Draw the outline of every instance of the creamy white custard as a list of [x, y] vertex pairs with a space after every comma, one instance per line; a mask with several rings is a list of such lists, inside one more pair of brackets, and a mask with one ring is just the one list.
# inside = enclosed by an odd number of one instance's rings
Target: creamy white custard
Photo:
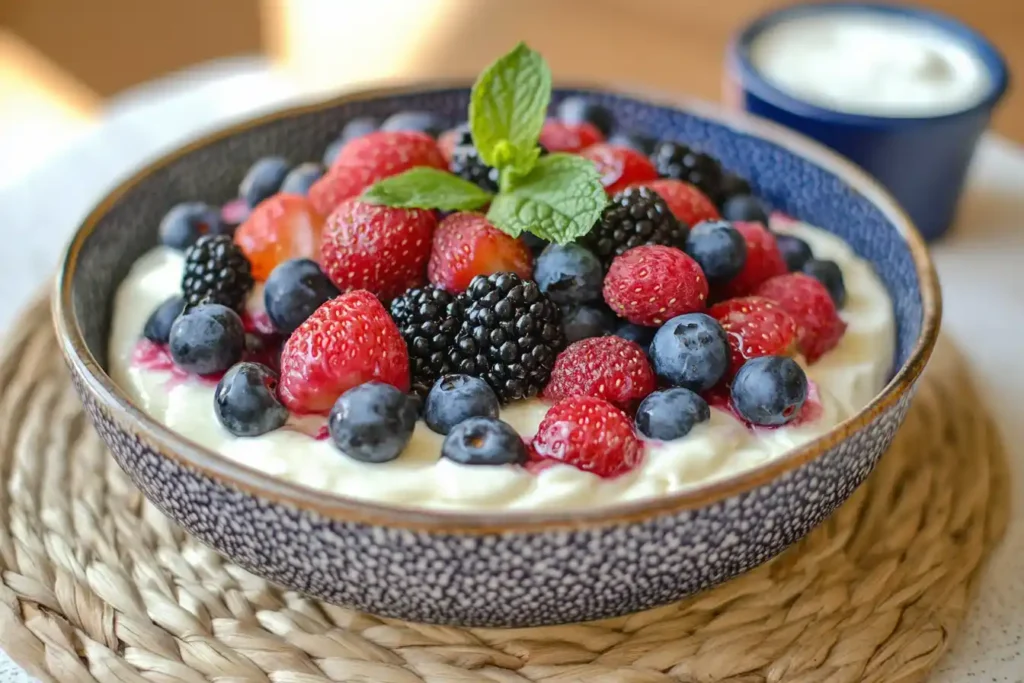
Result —
[[772, 84], [793, 97], [841, 112], [892, 117], [927, 116], [961, 111], [979, 102], [992, 87], [991, 74], [978, 54], [962, 39], [937, 27], [910, 18], [852, 9], [817, 12], [782, 20], [757, 35], [750, 45], [749, 54], [754, 67]]
[[[182, 267], [181, 253], [160, 247], [140, 258], [117, 290], [110, 346], [110, 373], [117, 384], [148, 414], [188, 439], [253, 468], [310, 487], [366, 500], [437, 509], [578, 509], [662, 495], [706, 483], [757, 466], [819, 436], [867, 404], [887, 381], [894, 355], [895, 331], [891, 299], [869, 264], [855, 256], [842, 240], [816, 228], [786, 221], [772, 227], [805, 238], [818, 257], [837, 261], [843, 272], [849, 299], [840, 314], [849, 326], [838, 346], [808, 368], [808, 375], [819, 387], [822, 414], [808, 423], [770, 430], [750, 430], [728, 413], [713, 408], [711, 420], [697, 426], [685, 438], [665, 443], [648, 442], [642, 465], [622, 476], [607, 480], [560, 463], [534, 472], [515, 466], [466, 466], [439, 458], [443, 438], [420, 422], [401, 457], [385, 464], [363, 464], [339, 452], [330, 441], [311, 438], [322, 418], [305, 418], [291, 427], [252, 438], [235, 438], [220, 425], [213, 410], [213, 383], [132, 362], [147, 317], [161, 302], [179, 292]], [[500, 415], [526, 438], [534, 434], [548, 406], [537, 399], [507, 405]]]

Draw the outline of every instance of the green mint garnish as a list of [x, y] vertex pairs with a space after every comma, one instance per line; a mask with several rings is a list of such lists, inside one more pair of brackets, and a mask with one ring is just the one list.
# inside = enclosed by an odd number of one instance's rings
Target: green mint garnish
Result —
[[438, 209], [446, 211], [459, 211], [479, 209], [492, 200], [493, 195], [478, 186], [450, 173], [427, 167], [417, 167], [398, 175], [387, 178], [378, 182], [364, 192], [361, 199], [369, 203], [405, 208]]

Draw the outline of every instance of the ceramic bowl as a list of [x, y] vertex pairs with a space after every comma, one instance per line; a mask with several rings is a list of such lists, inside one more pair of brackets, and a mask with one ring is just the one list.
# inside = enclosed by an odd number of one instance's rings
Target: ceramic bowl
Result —
[[674, 104], [599, 90], [557, 90], [554, 100], [582, 91], [610, 108], [627, 127], [655, 137], [679, 139], [701, 147], [746, 178], [779, 209], [837, 233], [876, 268], [892, 296], [898, 332], [893, 380], [869, 406], [819, 439], [755, 469], [694, 490], [655, 499], [578, 512], [434, 512], [370, 503], [321, 492], [274, 478], [202, 448], [154, 421], [128, 399], [104, 371], [114, 292], [135, 259], [156, 244], [159, 218], [176, 201], [200, 198], [216, 203], [233, 198], [241, 174], [256, 158], [276, 152], [297, 160], [316, 159], [349, 118], [364, 115], [382, 116], [401, 109], [428, 109], [457, 122], [467, 107], [467, 88], [377, 90], [283, 111], [237, 125], [182, 148], [137, 173], [101, 201], [74, 236], [64, 260], [55, 300], [55, 321], [72, 377], [90, 418], [122, 468], [154, 504], [193, 535], [253, 573], [318, 598], [380, 615], [447, 625], [518, 627], [584, 621], [620, 615], [668, 603], [708, 588], [770, 559], [828, 517], [868, 475], [898, 429], [936, 337], [940, 314], [939, 291], [927, 253], [913, 226], [894, 201], [860, 170], [820, 146], [772, 124], [694, 104]]

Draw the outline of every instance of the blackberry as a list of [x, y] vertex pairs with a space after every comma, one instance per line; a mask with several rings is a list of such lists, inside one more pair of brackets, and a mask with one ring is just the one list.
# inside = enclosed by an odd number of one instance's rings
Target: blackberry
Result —
[[217, 303], [242, 312], [247, 297], [254, 284], [250, 262], [229, 235], [203, 235], [186, 251], [182, 283], [182, 289], [186, 310], [202, 303]]
[[454, 174], [490, 192], [498, 192], [498, 170], [486, 165], [480, 157], [478, 151], [474, 145], [471, 133], [467, 124], [463, 124], [457, 130], [457, 135], [449, 164], [449, 170]]
[[650, 157], [659, 174], [664, 177], [685, 181], [697, 187], [717, 205], [721, 202], [723, 175], [723, 171], [718, 161], [709, 155], [692, 149], [684, 144], [671, 141], [661, 141], [655, 147]]
[[504, 272], [475, 277], [462, 297], [465, 305], [465, 317], [454, 350], [457, 361], [457, 372], [480, 377], [489, 383], [502, 404], [536, 395], [547, 384], [556, 356], [566, 344], [559, 308], [545, 296], [535, 282], [523, 279], [513, 273]]
[[438, 377], [456, 372], [456, 362], [451, 353], [463, 319], [462, 302], [446, 291], [430, 286], [409, 290], [391, 302], [390, 313], [405, 341], [409, 352], [412, 388], [417, 395], [425, 398]]
[[628, 250], [641, 245], [656, 244], [682, 248], [687, 240], [688, 228], [675, 217], [664, 200], [654, 191], [646, 187], [627, 188], [614, 195], [589, 233], [579, 240], [581, 244], [591, 250], [607, 267], [614, 258]]

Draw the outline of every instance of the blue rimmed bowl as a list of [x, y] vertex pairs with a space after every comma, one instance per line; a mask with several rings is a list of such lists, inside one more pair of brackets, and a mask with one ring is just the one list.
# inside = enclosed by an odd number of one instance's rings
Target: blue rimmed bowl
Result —
[[[868, 475], [899, 427], [936, 338], [940, 315], [939, 289], [923, 243], [896, 203], [861, 171], [824, 148], [772, 124], [694, 104], [673, 105], [599, 90], [583, 91], [608, 107], [626, 127], [657, 137], [679, 139], [704, 148], [746, 178], [779, 209], [837, 233], [876, 268], [892, 296], [898, 333], [893, 380], [868, 407], [823, 437], [769, 463], [699, 489], [660, 498], [579, 512], [436, 512], [373, 504], [314, 490], [264, 474], [198, 446], [151, 419], [114, 384], [104, 369], [114, 293], [135, 259], [156, 244], [159, 219], [169, 206], [186, 199], [227, 200], [234, 195], [240, 174], [255, 158], [276, 152], [295, 159], [316, 158], [349, 118], [362, 115], [382, 116], [401, 109], [430, 109], [455, 121], [467, 108], [467, 88], [373, 91], [291, 109], [237, 125], [189, 145], [143, 169], [102, 200], [76, 233], [65, 256], [54, 302], [54, 319], [72, 377], [91, 419], [120, 465], [153, 503], [192, 534], [253, 573], [324, 600], [387, 616], [444, 624], [517, 627], [583, 621], [620, 615], [674, 601], [719, 583], [776, 555], [830, 515]], [[558, 90], [556, 101], [579, 90]]]
[[[747, 25], [732, 41], [727, 56], [726, 98], [740, 109], [781, 124], [818, 141], [845, 156], [873, 175], [897, 199], [928, 241], [945, 234], [953, 222], [967, 171], [979, 138], [989, 124], [993, 111], [1009, 87], [1009, 74], [1003, 56], [985, 37], [957, 20], [935, 12], [905, 6], [849, 2], [828, 2], [797, 5], [770, 12]], [[974, 103], [962, 110], [930, 116], [881, 116], [841, 112], [794, 97], [772, 84], [758, 69], [751, 58], [751, 45], [767, 30], [791, 19], [833, 13], [867, 13], [914, 23], [947, 36], [979, 57], [990, 77], [989, 89]]]

